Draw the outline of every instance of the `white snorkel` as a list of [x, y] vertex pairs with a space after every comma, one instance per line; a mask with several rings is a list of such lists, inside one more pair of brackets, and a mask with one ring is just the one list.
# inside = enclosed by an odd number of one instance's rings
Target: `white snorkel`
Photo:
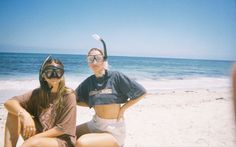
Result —
[[92, 37], [98, 41], [101, 41], [103, 45], [104, 57], [104, 61], [108, 60], [107, 59], [107, 53], [105, 41], [98, 35], [97, 34], [93, 34]]

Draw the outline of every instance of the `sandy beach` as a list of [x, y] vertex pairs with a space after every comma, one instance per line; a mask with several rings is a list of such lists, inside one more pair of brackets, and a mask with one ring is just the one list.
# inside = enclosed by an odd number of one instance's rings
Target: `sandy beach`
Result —
[[[207, 88], [203, 86], [178, 89], [174, 88], [172, 83], [172, 89], [163, 89], [158, 92], [150, 87], [154, 86], [158, 89], [159, 87], [152, 82], [142, 83], [147, 87], [149, 94], [140, 102], [126, 111], [125, 116], [127, 131], [127, 135], [125, 143], [125, 147], [167, 146], [177, 147], [206, 147], [210, 146], [219, 147], [236, 147], [236, 129], [234, 119], [230, 88], [224, 87], [226, 88]], [[90, 109], [82, 107], [77, 107], [77, 124], [79, 124], [90, 120], [94, 112]], [[1, 138], [0, 142], [0, 146], [3, 146], [4, 126], [6, 115], [6, 111], [1, 103], [0, 108], [0, 134]], [[157, 83], [162, 86], [165, 82], [161, 83]], [[188, 82], [187, 80], [182, 82]]]
[[[4, 137], [7, 114], [4, 104], [10, 98], [24, 94], [37, 88], [46, 86], [45, 79], [53, 92], [57, 90], [61, 93], [63, 82], [57, 87], [57, 81], [63, 79], [65, 86], [74, 90], [81, 86], [80, 98], [86, 101], [89, 94], [89, 105], [106, 104], [124, 100], [128, 97], [138, 94], [140, 86], [134, 86], [133, 79], [147, 90], [147, 95], [140, 101], [126, 110], [124, 116], [126, 127], [126, 137], [123, 147], [236, 147], [236, 110], [232, 96], [232, 72], [234, 65], [236, 69], [236, 45], [235, 41], [236, 35], [236, 0], [133, 0], [127, 1], [123, 0], [88, 0], [59, 1], [55, 0], [0, 0], [0, 87], [0, 147], [4, 147]], [[76, 121], [77, 125], [90, 121], [94, 115], [94, 110], [86, 107], [77, 106], [77, 116]], [[99, 107], [96, 113], [109, 117], [117, 114], [106, 107]], [[55, 113], [49, 109], [52, 113], [45, 112], [42, 119], [53, 118]], [[16, 147], [20, 146], [24, 141], [21, 137]], [[44, 98], [46, 102], [50, 98]]]

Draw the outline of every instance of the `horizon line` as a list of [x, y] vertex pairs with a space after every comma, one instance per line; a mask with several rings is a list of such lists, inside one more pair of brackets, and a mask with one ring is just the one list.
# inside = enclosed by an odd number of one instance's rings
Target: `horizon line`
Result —
[[[175, 57], [169, 57], [153, 56], [146, 56], [130, 55], [115, 55], [113, 54], [108, 56], [121, 57], [129, 57], [133, 58], [131, 57], [146, 58], [152, 58], [167, 59], [173, 59], [188, 60], [198, 60], [213, 61], [223, 61], [232, 62], [236, 62], [236, 60], [224, 59], [212, 59], [196, 58], [191, 58]], [[85, 55], [87, 54], [69, 53], [57, 53], [53, 52], [49, 53], [41, 52], [24, 52], [8, 51], [0, 51], [0, 55], [2, 53], [14, 53], [18, 54], [16, 53], [23, 54], [48, 54], [63, 55]]]

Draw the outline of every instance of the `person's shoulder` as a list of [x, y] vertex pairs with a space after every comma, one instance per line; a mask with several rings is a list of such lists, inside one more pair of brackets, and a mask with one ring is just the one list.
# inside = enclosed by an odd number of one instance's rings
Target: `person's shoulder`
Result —
[[65, 103], [66, 103], [73, 104], [71, 103], [76, 104], [76, 98], [75, 91], [69, 88], [65, 89], [68, 91], [63, 95]]
[[82, 80], [81, 84], [84, 84], [94, 79], [95, 75], [92, 75], [88, 77], [83, 81]]
[[122, 72], [118, 71], [108, 71], [108, 75], [111, 76], [123, 76], [124, 74]]
[[234, 76], [236, 77], [236, 64], [234, 64], [232, 69], [233, 75]]
[[[116, 79], [114, 80], [118, 81], [126, 79], [129, 79], [128, 76], [127, 76], [123, 73], [119, 71], [109, 71], [108, 74], [108, 76], [112, 79]], [[110, 75], [109, 73], [110, 72]]]
[[38, 94], [40, 92], [40, 88], [36, 88], [31, 91], [33, 95], [34, 94]]
[[17, 95], [11, 98], [9, 98], [15, 100], [20, 101], [24, 101], [35, 100], [39, 99], [39, 88], [38, 88], [31, 90], [27, 91], [24, 93], [20, 95]]
[[33, 97], [37, 96], [38, 97], [39, 96], [40, 88], [36, 88], [34, 89], [29, 91], [24, 94], [27, 95], [31, 97]]
[[74, 97], [75, 96], [75, 92], [72, 88], [66, 87], [65, 88], [65, 89], [62, 95], [65, 97]]

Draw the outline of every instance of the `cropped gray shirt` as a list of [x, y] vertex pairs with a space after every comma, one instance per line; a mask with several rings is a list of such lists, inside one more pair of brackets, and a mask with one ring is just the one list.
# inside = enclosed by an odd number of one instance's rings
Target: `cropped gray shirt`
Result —
[[117, 104], [124, 103], [128, 101], [128, 99], [133, 99], [137, 98], [146, 93], [146, 91], [143, 86], [142, 86], [136, 82], [137, 81], [132, 80], [123, 74], [119, 72], [115, 71], [106, 71], [105, 75], [101, 78], [96, 78], [95, 75], [90, 76], [77, 87], [76, 92], [77, 98], [77, 102], [85, 102], [90, 108], [94, 106], [94, 105], [111, 104], [115, 103]]

